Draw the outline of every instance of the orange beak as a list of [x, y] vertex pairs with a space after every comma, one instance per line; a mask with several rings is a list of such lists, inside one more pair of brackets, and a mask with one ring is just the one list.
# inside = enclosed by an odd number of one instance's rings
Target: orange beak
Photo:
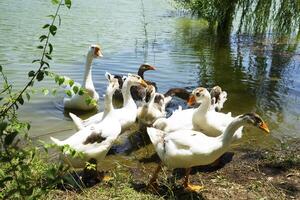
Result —
[[188, 100], [187, 101], [187, 102], [189, 106], [193, 106], [196, 102], [195, 96], [193, 95], [191, 96], [190, 96]]
[[95, 47], [94, 54], [95, 54], [99, 57], [103, 57], [103, 55], [99, 47]]
[[264, 122], [260, 124], [259, 127], [261, 129], [267, 133], [268, 135], [270, 132], [270, 131], [266, 123]]
[[154, 66], [149, 66], [149, 70], [156, 70], [156, 67]]

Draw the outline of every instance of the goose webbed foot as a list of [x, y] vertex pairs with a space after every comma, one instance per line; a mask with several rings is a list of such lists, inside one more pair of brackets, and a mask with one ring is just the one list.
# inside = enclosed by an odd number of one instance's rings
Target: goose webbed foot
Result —
[[204, 189], [204, 186], [189, 184], [185, 185], [184, 186], [185, 190], [192, 192], [198, 192]]
[[185, 179], [183, 185], [185, 189], [186, 190], [192, 192], [199, 192], [199, 191], [204, 189], [204, 186], [190, 184], [189, 181], [189, 176], [191, 169], [192, 168], [187, 168], [186, 170]]

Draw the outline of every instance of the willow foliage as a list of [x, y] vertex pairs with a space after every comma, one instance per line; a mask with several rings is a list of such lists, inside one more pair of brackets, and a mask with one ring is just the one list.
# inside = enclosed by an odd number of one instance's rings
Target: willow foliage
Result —
[[176, 0], [180, 5], [189, 10], [195, 15], [208, 21], [211, 27], [217, 26], [218, 31], [234, 31], [238, 33], [243, 33], [262, 34], [266, 33], [287, 34], [299, 34], [300, 22], [300, 0]]

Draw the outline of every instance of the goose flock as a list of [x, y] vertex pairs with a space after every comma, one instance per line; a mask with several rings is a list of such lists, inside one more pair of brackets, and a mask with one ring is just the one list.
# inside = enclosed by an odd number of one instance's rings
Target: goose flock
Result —
[[[137, 121], [140, 127], [146, 127], [146, 131], [161, 161], [157, 169], [149, 182], [149, 186], [154, 186], [160, 170], [163, 165], [169, 169], [182, 168], [186, 168], [186, 175], [183, 184], [186, 190], [197, 191], [202, 187], [197, 185], [191, 185], [189, 182], [189, 175], [191, 167], [195, 166], [211, 164], [226, 152], [233, 141], [239, 139], [244, 135], [242, 130], [244, 126], [254, 126], [268, 133], [270, 132], [267, 125], [257, 113], [247, 113], [234, 117], [229, 113], [224, 113], [220, 112], [227, 99], [227, 93], [218, 86], [213, 87], [210, 92], [205, 88], [199, 87], [190, 92], [182, 88], [172, 88], [164, 94], [158, 93], [156, 84], [150, 81], [144, 80], [144, 71], [153, 70], [157, 68], [148, 64], [142, 64], [139, 69], [137, 75], [128, 73], [127, 76], [112, 75], [106, 71], [105, 77], [108, 81], [104, 101], [104, 111], [96, 114], [87, 119], [83, 120], [71, 112], [69, 113], [78, 131], [68, 138], [62, 141], [52, 137], [51, 140], [58, 146], [68, 145], [73, 149], [82, 153], [82, 157], [72, 157], [69, 151], [63, 152], [61, 155], [64, 161], [76, 168], [86, 167], [86, 163], [92, 160], [99, 164], [102, 161], [113, 144], [120, 134], [133, 125]], [[74, 94], [70, 97], [64, 99], [64, 107], [69, 109], [88, 110], [94, 109], [96, 105], [88, 105], [85, 100], [87, 96], [97, 101], [99, 100], [99, 95], [96, 91], [92, 79], [92, 64], [93, 58], [102, 58], [102, 52], [99, 45], [91, 45], [88, 52], [86, 62], [83, 82], [81, 86], [87, 91], [84, 95]], [[181, 98], [190, 107], [187, 109], [182, 109], [180, 105], [173, 113], [168, 118], [166, 108], [174, 96]], [[121, 99], [124, 105], [119, 108], [114, 108], [113, 103], [113, 99]]]

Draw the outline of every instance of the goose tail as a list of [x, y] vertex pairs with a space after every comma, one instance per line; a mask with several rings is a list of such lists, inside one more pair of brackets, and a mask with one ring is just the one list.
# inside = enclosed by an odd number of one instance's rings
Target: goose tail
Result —
[[60, 146], [64, 145], [63, 142], [53, 137], [50, 137], [50, 138], [56, 145]]
[[74, 114], [70, 112], [69, 115], [73, 121], [77, 129], [78, 130], [82, 130], [84, 128], [82, 120]]
[[153, 145], [156, 146], [160, 143], [164, 142], [163, 141], [164, 135], [165, 137], [165, 132], [155, 128], [149, 127], [147, 128], [147, 132]]

